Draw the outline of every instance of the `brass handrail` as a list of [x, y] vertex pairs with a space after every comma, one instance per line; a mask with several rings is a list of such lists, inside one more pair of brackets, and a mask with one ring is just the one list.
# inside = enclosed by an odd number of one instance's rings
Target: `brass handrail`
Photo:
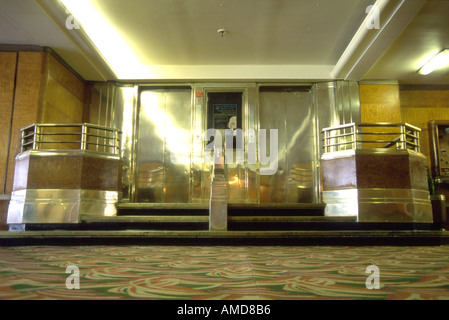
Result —
[[121, 132], [116, 129], [104, 126], [96, 125], [88, 123], [35, 123], [21, 129], [21, 153], [30, 150], [43, 150], [47, 151], [62, 150], [85, 150], [116, 155], [120, 155], [120, 150], [121, 142], [120, 138]]
[[[408, 123], [391, 123], [382, 122], [378, 123], [360, 123], [362, 124], [351, 123], [322, 129], [324, 136], [323, 140], [325, 153], [347, 150], [354, 150], [379, 148], [386, 149], [394, 147], [399, 150], [411, 150], [420, 153], [420, 135], [421, 129]], [[376, 136], [383, 136], [382, 140], [372, 138]], [[388, 136], [392, 136], [389, 140]]]

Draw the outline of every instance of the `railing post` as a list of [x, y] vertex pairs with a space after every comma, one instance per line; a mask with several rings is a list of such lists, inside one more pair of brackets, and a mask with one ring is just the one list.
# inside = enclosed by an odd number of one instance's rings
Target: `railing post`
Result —
[[119, 145], [118, 147], [119, 142], [118, 135], [118, 131], [114, 129], [113, 134], [113, 146], [114, 154], [117, 155], [119, 154]]
[[405, 127], [406, 126], [402, 125], [400, 127], [400, 143], [401, 149], [406, 150], [407, 150], [407, 140]]
[[416, 135], [415, 144], [416, 144], [415, 149], [416, 152], [420, 153], [420, 133], [419, 131], [415, 131], [415, 137]]
[[353, 126], [351, 126], [351, 134], [352, 146], [354, 150], [356, 150], [358, 149], [357, 142], [357, 128], [356, 124], [353, 124]]
[[87, 128], [86, 124], [83, 124], [81, 128], [81, 150], [86, 150], [87, 148]]
[[37, 150], [39, 149], [40, 135], [39, 137], [40, 132], [40, 128], [36, 123], [34, 126], [33, 143], [33, 150]]
[[324, 132], [324, 151], [325, 153], [329, 152], [328, 141], [328, 132], [326, 129]]
[[26, 134], [25, 132], [26, 131], [22, 129], [21, 132], [21, 153], [23, 153], [25, 151], [24, 146], [25, 142], [25, 138], [24, 138]]

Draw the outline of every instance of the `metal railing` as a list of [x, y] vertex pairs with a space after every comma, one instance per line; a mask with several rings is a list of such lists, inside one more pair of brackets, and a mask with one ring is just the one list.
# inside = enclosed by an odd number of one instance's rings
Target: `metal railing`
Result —
[[41, 123], [37, 124], [33, 124], [21, 129], [21, 152], [29, 150], [43, 150], [47, 151], [66, 150], [86, 150], [116, 155], [120, 155], [120, 136], [121, 132], [116, 129], [102, 126], [85, 123]]
[[326, 153], [347, 150], [372, 149], [377, 148], [404, 150], [411, 150], [420, 153], [420, 135], [421, 129], [407, 123], [364, 123], [360, 124], [350, 123], [342, 125], [323, 129], [324, 139], [324, 152]]

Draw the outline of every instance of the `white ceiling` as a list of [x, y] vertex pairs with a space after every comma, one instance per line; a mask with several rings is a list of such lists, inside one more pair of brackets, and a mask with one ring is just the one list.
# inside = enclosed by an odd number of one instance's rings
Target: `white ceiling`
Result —
[[[425, 77], [415, 72], [429, 55], [449, 46], [449, 1], [442, 0], [305, 0], [90, 0], [91, 5], [96, 8], [104, 19], [124, 41], [121, 46], [128, 46], [139, 64], [128, 65], [129, 59], [122, 55], [117, 62], [111, 59], [105, 60], [96, 46], [91, 43], [89, 30], [68, 29], [65, 24], [69, 15], [57, 0], [0, 0], [0, 44], [30, 44], [50, 47], [86, 80], [140, 79], [203, 80], [215, 79], [296, 80], [321, 80], [340, 79], [363, 80], [396, 80], [405, 84], [449, 84], [449, 67]], [[364, 21], [367, 17], [366, 8], [374, 3], [380, 10], [380, 29], [366, 29]], [[223, 27], [229, 32], [222, 37], [216, 31]]]

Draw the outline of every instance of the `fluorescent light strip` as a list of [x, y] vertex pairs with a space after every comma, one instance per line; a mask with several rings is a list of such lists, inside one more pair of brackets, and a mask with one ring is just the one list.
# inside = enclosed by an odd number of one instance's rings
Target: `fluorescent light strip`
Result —
[[93, 5], [91, 0], [60, 0], [66, 8], [76, 19], [96, 47], [113, 69], [115, 73], [119, 78], [131, 69], [133, 70], [138, 69], [139, 63], [135, 54], [122, 36], [117, 31], [106, 19], [98, 9]]
[[435, 70], [446, 66], [449, 65], [449, 49], [443, 49], [430, 60], [420, 68], [417, 72], [422, 75], [427, 75], [434, 71]]

